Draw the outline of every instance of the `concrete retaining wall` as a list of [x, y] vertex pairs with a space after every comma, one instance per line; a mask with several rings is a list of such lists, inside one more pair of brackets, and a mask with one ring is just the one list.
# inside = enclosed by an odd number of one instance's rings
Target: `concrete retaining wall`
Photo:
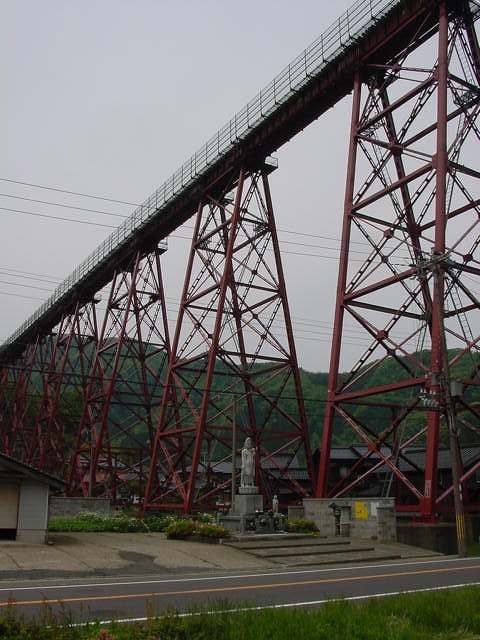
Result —
[[456, 531], [455, 523], [440, 523], [434, 524], [412, 523], [403, 523], [398, 525], [398, 540], [403, 543], [440, 552], [446, 554], [454, 554], [457, 552]]
[[[382, 542], [396, 541], [397, 537], [396, 532], [396, 519], [394, 498], [366, 498], [312, 499], [303, 499], [305, 518], [315, 522], [322, 535], [331, 536], [340, 535], [339, 524], [342, 534], [353, 538], [376, 539]], [[340, 523], [336, 524], [334, 510], [330, 505], [335, 504], [341, 511]]]
[[[457, 541], [456, 526], [454, 522], [441, 522], [433, 524], [429, 524], [408, 522], [399, 522], [397, 529], [399, 542], [424, 548], [447, 554], [457, 554]], [[476, 516], [466, 515], [466, 533], [467, 543], [477, 542], [480, 541], [480, 517]]]
[[107, 516], [112, 512], [110, 500], [102, 498], [52, 496], [50, 499], [50, 506], [49, 517], [73, 517], [80, 513], [89, 512]]

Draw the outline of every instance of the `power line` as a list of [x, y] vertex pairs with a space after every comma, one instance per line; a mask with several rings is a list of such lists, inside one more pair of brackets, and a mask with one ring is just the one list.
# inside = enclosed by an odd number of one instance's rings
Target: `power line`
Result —
[[[117, 226], [104, 224], [95, 222], [55, 216], [48, 214], [44, 214], [2, 207], [0, 207], [0, 210], [8, 213], [13, 213], [62, 221], [113, 229], [117, 229]], [[338, 261], [339, 257], [303, 252], [298, 252], [283, 250], [281, 254], [295, 255], [300, 256], [317, 258]], [[168, 237], [171, 237], [191, 241], [191, 237], [175, 234]], [[364, 262], [364, 260], [358, 259], [352, 259], [351, 262]]]
[[[57, 192], [110, 202], [137, 207], [143, 206], [139, 203], [134, 203], [109, 197], [90, 194], [74, 191], [59, 187], [54, 187], [2, 177], [0, 177], [0, 181], [32, 187]], [[289, 229], [284, 229], [279, 227], [278, 231], [283, 233], [296, 235], [305, 237], [309, 237], [340, 242], [340, 238], [336, 237], [296, 231]], [[351, 240], [349, 244], [360, 244], [370, 246], [369, 242]], [[24, 199], [19, 196], [4, 194], [8, 197], [14, 197]], [[122, 214], [116, 214], [120, 217], [128, 217], [128, 215]], [[56, 203], [52, 203], [48, 202], [47, 204], [58, 204], [58, 206], [69, 206]], [[184, 228], [193, 228], [192, 226], [184, 225]], [[84, 209], [87, 211], [96, 212], [96, 210], [92, 210]], [[98, 213], [106, 213], [99, 210]], [[106, 215], [116, 215], [108, 213]], [[77, 207], [81, 210], [84, 208]]]
[[[55, 187], [1, 177], [0, 180], [8, 183], [19, 184], [31, 187], [73, 195], [137, 207], [143, 206], [142, 204], [130, 202], [105, 196], [101, 196], [74, 191], [59, 187]], [[54, 203], [8, 194], [3, 194], [4, 196], [18, 198], [31, 201], [69, 208], [118, 217], [127, 218], [128, 216], [124, 214], [119, 214], [58, 203]], [[296, 231], [289, 229], [278, 228], [278, 231], [282, 233], [314, 238], [329, 240], [336, 242], [341, 242], [340, 238], [335, 237]], [[371, 243], [365, 241], [351, 239], [349, 244], [356, 244], [365, 246], [373, 251]], [[288, 252], [293, 255], [304, 255], [308, 257], [317, 257], [331, 259], [338, 259], [330, 256], [322, 256], [297, 252]], [[84, 224], [95, 225], [101, 227], [116, 228], [116, 227], [85, 221]], [[80, 223], [80, 221], [71, 219], [64, 219], [59, 217], [49, 216], [55, 219]], [[50, 217], [45, 214], [31, 214], [31, 212], [21, 212], [27, 214], [36, 215], [39, 217]], [[328, 250], [337, 251], [337, 248], [319, 246], [318, 248], [323, 248]], [[350, 249], [349, 253], [362, 253], [357, 251]], [[295, 244], [282, 239], [283, 243]], [[408, 255], [406, 258], [400, 257], [397, 259], [409, 259]], [[393, 266], [405, 266], [399, 263]], [[184, 228], [193, 228], [193, 227], [185, 225]], [[352, 261], [363, 262], [360, 260], [352, 259]], [[371, 250], [370, 252], [365, 255], [371, 255]], [[14, 211], [10, 209], [7, 211]]]
[[10, 208], [0, 207], [0, 210], [9, 213], [13, 213], [51, 219], [88, 225], [113, 229], [118, 228], [114, 225], [110, 225], [99, 223], [62, 217], [45, 214], [37, 213], [21, 210], [12, 209]]
[[[317, 328], [323, 332], [323, 334], [309, 329], [300, 327], [298, 330], [304, 333], [310, 333], [316, 335], [328, 335], [328, 331], [332, 329], [333, 325], [330, 321], [301, 320], [292, 315], [293, 325], [297, 326], [302, 325], [309, 327]], [[52, 289], [49, 289], [28, 284], [0, 280], [0, 284], [5, 284], [11, 286], [17, 286], [45, 291], [52, 293]], [[165, 300], [170, 308], [175, 307], [180, 309], [180, 299], [165, 296]], [[349, 333], [354, 333], [365, 340], [365, 332], [356, 327], [350, 328], [347, 326], [344, 330]], [[273, 323], [277, 326], [285, 329], [286, 323], [280, 319], [274, 319]], [[15, 277], [20, 277], [37, 280], [35, 277], [11, 274]], [[176, 323], [177, 317], [168, 319]], [[99, 310], [106, 311], [106, 307]], [[43, 282], [48, 282], [50, 281], [40, 280]], [[2, 272], [0, 266], [0, 274]]]
[[37, 275], [45, 278], [49, 278], [56, 281], [60, 282], [60, 276], [55, 276], [44, 274], [40, 274], [36, 272], [26, 271], [22, 269], [22, 270], [9, 266], [4, 265], [0, 265], [0, 269], [4, 269], [21, 274], [33, 275]]
[[124, 219], [128, 217], [127, 215], [114, 213], [101, 210], [93, 209], [72, 205], [49, 201], [39, 200], [22, 196], [15, 195], [11, 194], [0, 193], [0, 197], [5, 197], [17, 199], [24, 201], [32, 202], [51, 206], [55, 206], [75, 210], [83, 211], [96, 214], [117, 217]]
[[[282, 246], [286, 244], [310, 248], [316, 248], [325, 250], [329, 250], [333, 251], [337, 253], [340, 251], [338, 247], [331, 247], [323, 245], [304, 243], [280, 239], [279, 241]], [[350, 255], [352, 253], [360, 255], [369, 256], [373, 253], [373, 248], [370, 252], [354, 250], [349, 250]], [[183, 236], [173, 232], [168, 238], [178, 238], [190, 241], [193, 239], [187, 236]], [[400, 255], [395, 258], [402, 259], [410, 259], [410, 256], [400, 256]], [[335, 256], [326, 256], [327, 258], [334, 259], [339, 259]], [[292, 253], [294, 252], [283, 251], [282, 249], [282, 253]], [[312, 253], [307, 255], [313, 255]], [[365, 260], [361, 260], [362, 262]]]
[[61, 282], [60, 281], [47, 279], [39, 276], [28, 275], [12, 273], [11, 270], [5, 270], [0, 267], [0, 274], [6, 276], [31, 280], [57, 285]]
[[[0, 180], [12, 183], [24, 185], [74, 195], [101, 200], [138, 207], [142, 205], [121, 200], [73, 191], [57, 187], [52, 187], [5, 178], [0, 178]], [[117, 217], [125, 219], [129, 216], [125, 214], [121, 214], [50, 201], [39, 200], [27, 197], [0, 193], [0, 196], [13, 198], [43, 204], [87, 212], [102, 215]], [[48, 215], [43, 213], [29, 212], [0, 207], [0, 210], [17, 213], [25, 215], [33, 215], [37, 217], [49, 218], [57, 220], [93, 225], [106, 228], [117, 228], [113, 225], [107, 225], [90, 221], [82, 221], [74, 219]], [[279, 228], [278, 231], [282, 233], [301, 236], [340, 242], [339, 238], [335, 237], [296, 231], [288, 229]], [[300, 246], [323, 249], [334, 251], [338, 251], [338, 247], [332, 247], [321, 245], [312, 245], [305, 243], [297, 243], [282, 239], [282, 243], [294, 244]], [[318, 256], [314, 254], [310, 254], [298, 252], [284, 252], [293, 255], [304, 255], [308, 257], [316, 257], [339, 260], [338, 258], [330, 256]], [[369, 242], [351, 240], [349, 244], [358, 244], [373, 249]], [[363, 252], [350, 249], [348, 253], [353, 253], [370, 256], [371, 252]], [[173, 237], [191, 240], [191, 238], [184, 237], [173, 233]], [[185, 224], [184, 228], [194, 228]], [[404, 259], [408, 259], [407, 255]]]
[[[300, 327], [294, 330], [296, 339], [300, 339], [310, 341], [330, 342], [330, 340], [322, 337], [329, 335], [328, 329], [319, 326], [320, 332], [314, 331]], [[24, 284], [0, 280], [0, 284], [27, 288], [44, 291], [51, 293], [51, 290], [42, 287], [38, 287], [30, 284]], [[34, 300], [43, 301], [43, 299], [19, 294], [15, 294], [8, 292], [0, 292], [0, 295], [5, 295], [23, 298], [30, 300]], [[346, 335], [347, 340], [351, 339], [369, 341], [368, 336], [358, 335]], [[282, 330], [286, 330], [286, 323], [276, 319], [275, 324]], [[171, 322], [176, 323], [178, 317], [170, 317], [167, 318]], [[170, 298], [170, 300], [175, 300], [175, 306], [179, 307], [178, 300]], [[354, 333], [351, 329], [346, 328], [345, 331], [349, 333]], [[300, 332], [304, 334], [313, 334], [310, 336], [300, 335]], [[293, 324], [299, 326], [294, 320]], [[353, 343], [343, 342], [346, 344], [355, 344]], [[244, 330], [248, 330], [248, 327], [244, 327]], [[251, 330], [251, 333], [256, 333], [255, 331]], [[107, 309], [102, 309], [100, 310], [104, 311]]]
[[[124, 214], [120, 214], [101, 210], [93, 209], [56, 202], [40, 200], [11, 194], [0, 193], [0, 197], [5, 197], [17, 199], [24, 201], [59, 207], [101, 215], [121, 218], [125, 220], [128, 216]], [[323, 249], [334, 251], [338, 251], [338, 247], [333, 247], [322, 245], [305, 243], [285, 240], [281, 240], [283, 244], [288, 244], [305, 247]], [[368, 255], [372, 252], [359, 251], [350, 249], [349, 253], [354, 253], [364, 255]], [[172, 236], [190, 240], [190, 237], [182, 236], [173, 232]], [[45, 217], [51, 214], [36, 214]], [[33, 212], [22, 212], [25, 214], [30, 213], [34, 216]], [[333, 238], [325, 237], [325, 239], [337, 240]], [[79, 220], [71, 219], [72, 222], [77, 222]], [[20, 212], [18, 210], [9, 209], [12, 211]], [[287, 232], [290, 233], [299, 233], [297, 232]], [[300, 235], [309, 235], [307, 234], [297, 234]], [[366, 245], [369, 243], [362, 243]]]
[[62, 193], [105, 201], [137, 207], [140, 204], [120, 200], [109, 197], [89, 194], [68, 190], [64, 188], [48, 186], [13, 179], [2, 177], [0, 177], [0, 181], [16, 184], [52, 191]]
[[[7, 197], [35, 203], [42, 204], [91, 213], [107, 216], [116, 217], [124, 219], [128, 218], [128, 215], [88, 208], [67, 204], [49, 201], [40, 200], [12, 194], [0, 193], [0, 197]], [[338, 247], [332, 247], [323, 245], [313, 244], [284, 240], [281, 243], [313, 248], [324, 249], [334, 251], [338, 251]], [[284, 230], [284, 233], [292, 234], [309, 237], [316, 237], [333, 241], [339, 242], [339, 239], [332, 237], [316, 235]], [[353, 253], [367, 255], [372, 252], [359, 251], [350, 249], [348, 253]], [[191, 240], [191, 238], [179, 235], [174, 232], [173, 236]], [[356, 242], [359, 244], [370, 246], [365, 242]], [[193, 227], [185, 225], [184, 228], [189, 228], [193, 229]], [[37, 214], [46, 217], [48, 214]], [[17, 211], [12, 209], [10, 211]], [[77, 221], [73, 219], [71, 221]]]
[[[120, 374], [115, 378], [108, 376], [94, 376], [84, 375], [73, 372], [64, 372], [63, 376], [66, 378], [87, 378], [99, 382], [105, 382], [118, 381], [127, 384], [142, 384], [141, 380], [131, 380], [123, 378]], [[326, 404], [327, 400], [319, 398], [311, 398], [303, 396], [289, 396], [279, 395], [280, 400], [297, 400], [301, 399], [307, 402], [317, 402], [322, 404]], [[225, 395], [230, 396], [234, 395], [241, 396], [249, 395], [242, 391], [236, 391], [225, 389], [216, 389], [212, 391], [212, 395]], [[7, 368], [12, 371], [24, 371], [26, 367], [7, 365]], [[27, 369], [32, 373], [46, 373], [43, 369], [31, 368]], [[271, 397], [266, 394], [258, 393], [250, 393], [250, 395], [260, 397], [264, 396]], [[205, 388], [197, 387], [193, 390], [197, 392], [206, 392]], [[38, 389], [36, 389], [37, 393], [32, 392], [28, 395], [31, 397], [38, 397]], [[164, 384], [160, 383], [162, 390], [167, 386]], [[128, 402], [123, 403], [128, 405]]]
[[21, 294], [17, 294], [9, 292], [0, 291], [0, 295], [4, 295], [9, 296], [21, 298], [31, 300], [39, 301], [43, 302], [45, 300], [42, 298], [28, 296]]
[[18, 283], [0, 280], [0, 284], [4, 284], [19, 287], [34, 289], [49, 292], [47, 293], [52, 293], [52, 291], [53, 290], [42, 287], [34, 286], [36, 285]]
[[[315, 319], [300, 318], [296, 316], [292, 316], [293, 324], [317, 328], [325, 332], [331, 331], [333, 327], [333, 322]], [[37, 280], [41, 282], [48, 282], [56, 285], [59, 281], [47, 280], [37, 277], [31, 272], [21, 271], [7, 267], [0, 266], [0, 273], [13, 277]], [[365, 340], [366, 332], [355, 325], [346, 325], [344, 331], [357, 336], [362, 336]], [[169, 296], [165, 296], [165, 300], [170, 308], [173, 306], [179, 308], [180, 299]], [[9, 281], [3, 281], [3, 284], [33, 288], [43, 290], [52, 293], [52, 290], [18, 283]], [[274, 323], [278, 326], [286, 327], [285, 322], [275, 318]], [[322, 335], [309, 329], [301, 328], [299, 330], [305, 333], [313, 333], [316, 335]], [[21, 274], [29, 274], [27, 275], [19, 275], [7, 273], [1, 269], [6, 269], [9, 271], [17, 271]], [[176, 322], [177, 318], [169, 318], [169, 321]], [[98, 307], [102, 311], [106, 311], [106, 308]], [[44, 275], [44, 278], [54, 277]], [[39, 297], [34, 299], [42, 300]], [[346, 336], [350, 338], [355, 336]]]

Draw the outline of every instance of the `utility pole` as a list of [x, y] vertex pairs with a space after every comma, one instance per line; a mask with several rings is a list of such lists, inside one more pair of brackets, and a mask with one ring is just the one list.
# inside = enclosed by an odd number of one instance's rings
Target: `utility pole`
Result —
[[231, 488], [231, 512], [233, 513], [234, 509], [234, 505], [236, 492], [236, 396], [234, 396], [232, 406], [232, 465]]
[[442, 351], [442, 375], [440, 381], [444, 405], [444, 409], [448, 428], [452, 468], [452, 479], [456, 524], [458, 556], [463, 557], [467, 556], [467, 550], [464, 509], [461, 481], [461, 464], [455, 401], [452, 396], [450, 371], [448, 358], [447, 345], [444, 322], [444, 289], [443, 285], [445, 256], [434, 254], [433, 267], [434, 287], [439, 295], [437, 299], [442, 303], [438, 305], [439, 325], [441, 333]]

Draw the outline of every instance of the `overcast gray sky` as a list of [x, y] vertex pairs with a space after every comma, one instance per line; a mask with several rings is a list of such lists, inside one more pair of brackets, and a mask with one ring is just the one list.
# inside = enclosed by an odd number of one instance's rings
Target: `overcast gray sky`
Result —
[[[305, 0], [296, 4], [288, 0], [232, 1], [96, 0], [3, 0], [0, 48], [3, 81], [0, 177], [106, 196], [135, 203], [142, 201], [248, 100], [352, 3], [348, 0]], [[346, 99], [278, 152], [280, 169], [272, 175], [271, 184], [279, 229], [338, 238], [340, 233], [350, 101]], [[0, 269], [0, 340], [6, 338], [48, 295], [56, 280], [62, 279], [112, 230], [29, 216], [0, 209], [1, 248]], [[287, 283], [300, 363], [309, 370], [327, 371], [339, 245], [337, 240], [282, 233], [281, 237]], [[126, 214], [133, 208], [75, 197], [0, 181], [0, 193]], [[179, 299], [189, 241], [173, 235], [163, 264], [167, 297]], [[75, 218], [116, 225], [120, 219], [0, 196], [0, 207]], [[177, 310], [173, 303], [168, 313], [173, 322]]]

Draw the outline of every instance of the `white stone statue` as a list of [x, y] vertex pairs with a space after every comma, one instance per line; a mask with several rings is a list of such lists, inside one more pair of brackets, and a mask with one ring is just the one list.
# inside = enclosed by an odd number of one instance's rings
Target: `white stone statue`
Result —
[[279, 501], [277, 495], [274, 495], [272, 501], [272, 510], [273, 514], [278, 514], [279, 512]]
[[256, 450], [252, 445], [252, 441], [250, 437], [247, 437], [241, 452], [241, 487], [250, 487], [255, 486], [255, 462]]

